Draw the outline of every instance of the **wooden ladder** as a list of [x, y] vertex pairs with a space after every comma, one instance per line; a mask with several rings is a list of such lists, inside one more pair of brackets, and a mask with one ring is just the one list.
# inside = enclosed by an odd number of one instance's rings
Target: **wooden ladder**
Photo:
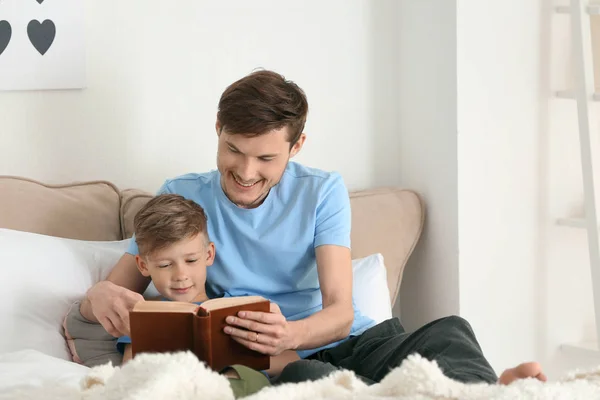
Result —
[[576, 99], [580, 145], [581, 166], [582, 170], [585, 214], [583, 218], [561, 218], [556, 222], [561, 225], [572, 226], [586, 229], [588, 240], [588, 246], [592, 284], [597, 341], [595, 351], [599, 351], [598, 344], [600, 340], [600, 239], [598, 215], [600, 195], [598, 191], [600, 183], [596, 184], [598, 179], [597, 174], [600, 170], [600, 145], [598, 137], [600, 133], [595, 120], [590, 114], [591, 102], [600, 101], [600, 93], [595, 93], [594, 86], [591, 25], [590, 20], [591, 16], [600, 14], [600, 4], [595, 5], [589, 4], [582, 0], [570, 0], [570, 6], [555, 7], [555, 12], [563, 14], [569, 14], [571, 19], [571, 34], [572, 56], [574, 71], [574, 86], [572, 90], [558, 92], [557, 97]]

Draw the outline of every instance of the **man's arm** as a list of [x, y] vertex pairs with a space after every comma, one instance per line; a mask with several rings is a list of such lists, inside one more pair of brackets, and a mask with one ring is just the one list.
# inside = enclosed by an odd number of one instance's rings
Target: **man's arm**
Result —
[[337, 175], [327, 181], [321, 189], [320, 200], [316, 209], [315, 233], [314, 242], [319, 285], [321, 290], [323, 309], [302, 320], [290, 322], [295, 333], [297, 349], [311, 349], [325, 345], [344, 338], [349, 334], [353, 322], [354, 312], [352, 304], [352, 265], [350, 245], [351, 219], [351, 210], [348, 192], [341, 177]]
[[[142, 294], [150, 283], [150, 278], [144, 277], [137, 268], [134, 254], [139, 252], [134, 237], [127, 251], [119, 260], [113, 268], [105, 281], [101, 281], [89, 289], [80, 306], [80, 312], [82, 316], [92, 322], [99, 322], [107, 332], [116, 337], [129, 334], [129, 312], [137, 302], [144, 300]], [[165, 182], [157, 192], [157, 195], [172, 192], [169, 188], [169, 181]]]
[[149, 284], [149, 279], [140, 274], [137, 268], [134, 256], [126, 252], [119, 260], [105, 281], [101, 281], [89, 289], [80, 306], [80, 311], [83, 317], [93, 322], [99, 322], [112, 335], [116, 337], [129, 334], [129, 312], [136, 303], [143, 300], [142, 294]]
[[241, 330], [231, 327], [225, 328], [225, 332], [232, 334], [233, 338], [251, 349], [270, 355], [277, 355], [288, 349], [300, 350], [320, 347], [344, 338], [349, 334], [353, 321], [354, 310], [352, 304], [352, 269], [350, 248], [333, 245], [323, 245], [316, 248], [317, 266], [323, 301], [323, 309], [304, 319], [296, 321], [287, 321], [280, 311], [278, 307], [272, 307], [271, 313], [251, 312], [239, 312], [239, 317], [227, 317], [227, 323], [245, 328]]
[[316, 257], [319, 280], [322, 294], [323, 309], [302, 320], [288, 322], [296, 333], [295, 349], [310, 349], [318, 347], [343, 339], [349, 334], [353, 322], [354, 312], [352, 304], [352, 265], [350, 249], [341, 246], [329, 245], [324, 245], [316, 248]]
[[276, 355], [287, 349], [311, 349], [329, 344], [345, 337], [349, 334], [353, 321], [354, 311], [352, 305], [352, 264], [350, 247], [351, 211], [348, 192], [339, 175], [332, 175], [332, 178], [324, 182], [317, 196], [314, 243], [319, 284], [321, 288], [323, 309], [302, 320], [294, 321], [287, 321], [278, 308], [270, 313], [240, 312], [237, 317], [228, 317], [227, 323], [243, 328], [226, 327], [225, 332], [231, 334], [234, 339], [251, 349], [271, 355]]

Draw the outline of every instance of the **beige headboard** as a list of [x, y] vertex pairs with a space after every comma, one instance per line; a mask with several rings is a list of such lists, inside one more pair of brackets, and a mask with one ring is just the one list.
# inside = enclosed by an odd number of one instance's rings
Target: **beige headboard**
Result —
[[[136, 189], [120, 190], [112, 183], [104, 181], [96, 181], [55, 185], [49, 185], [25, 178], [0, 175], [0, 228], [5, 228], [75, 239], [103, 241], [118, 240], [131, 237], [134, 214], [152, 195]], [[393, 305], [397, 297], [406, 263], [421, 235], [424, 218], [424, 207], [421, 199], [414, 191], [395, 188], [382, 188], [374, 190], [356, 191], [350, 193], [352, 212], [352, 258], [359, 258], [375, 253], [381, 253], [384, 257], [387, 271], [390, 296]]]

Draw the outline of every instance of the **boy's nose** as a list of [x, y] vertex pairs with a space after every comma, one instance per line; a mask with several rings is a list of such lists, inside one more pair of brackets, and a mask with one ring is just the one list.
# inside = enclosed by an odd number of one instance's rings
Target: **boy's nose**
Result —
[[176, 266], [173, 272], [173, 273], [172, 277], [174, 281], [183, 281], [187, 279], [186, 269], [180, 266]]

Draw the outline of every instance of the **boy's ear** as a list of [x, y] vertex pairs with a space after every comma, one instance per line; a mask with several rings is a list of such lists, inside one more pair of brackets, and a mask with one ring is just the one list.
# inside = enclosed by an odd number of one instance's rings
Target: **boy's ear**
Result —
[[150, 275], [146, 262], [138, 255], [136, 255], [135, 260], [136, 260], [136, 264], [141, 274], [146, 277], [150, 276]]
[[213, 264], [215, 256], [216, 250], [215, 251], [215, 246], [213, 242], [211, 242], [207, 245], [206, 264], [208, 266], [209, 266]]

